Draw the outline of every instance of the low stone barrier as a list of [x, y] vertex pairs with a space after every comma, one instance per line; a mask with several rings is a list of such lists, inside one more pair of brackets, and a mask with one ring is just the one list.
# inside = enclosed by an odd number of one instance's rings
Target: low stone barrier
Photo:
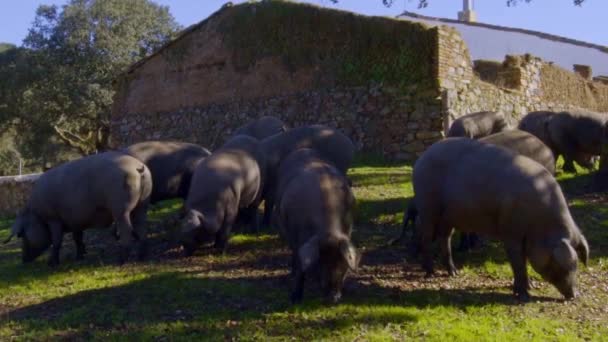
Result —
[[34, 184], [41, 174], [40, 172], [35, 174], [31, 174], [16, 176], [6, 176], [0, 177], [0, 217], [14, 217], [17, 211], [21, 209], [26, 203], [29, 198], [31, 192]]

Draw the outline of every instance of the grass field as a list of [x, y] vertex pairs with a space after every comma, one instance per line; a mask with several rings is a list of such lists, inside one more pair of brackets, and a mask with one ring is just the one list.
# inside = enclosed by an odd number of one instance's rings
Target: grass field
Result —
[[[398, 235], [403, 208], [412, 196], [411, 165], [384, 163], [372, 160], [360, 160], [350, 173], [358, 203], [354, 242], [364, 253], [359, 272], [350, 276], [340, 305], [326, 305], [319, 301], [317, 284], [308, 281], [303, 305], [291, 306], [288, 300], [288, 251], [273, 231], [266, 231], [259, 235], [234, 234], [227, 254], [220, 255], [210, 248], [203, 248], [190, 258], [182, 257], [181, 250], [168, 242], [164, 229], [152, 228], [152, 253], [146, 262], [130, 262], [121, 267], [116, 265], [116, 244], [108, 231], [92, 231], [85, 234], [88, 253], [84, 261], [74, 261], [75, 252], [70, 236], [66, 236], [60, 266], [53, 270], [46, 266], [46, 254], [31, 265], [21, 265], [18, 240], [0, 248], [0, 340], [142, 340], [151, 341], [208, 340], [321, 340], [344, 341], [421, 339], [431, 341], [489, 340], [562, 341], [608, 340], [608, 196], [588, 191], [591, 177], [584, 172], [559, 175], [574, 216], [591, 245], [591, 263], [586, 269], [580, 265], [579, 281], [582, 297], [565, 303], [556, 290], [533, 273], [532, 301], [524, 306], [511, 296], [512, 273], [500, 244], [492, 242], [480, 250], [455, 255], [456, 264], [463, 272], [453, 279], [438, 265], [439, 275], [426, 280], [416, 260], [404, 260], [405, 247], [385, 247], [387, 240]], [[154, 226], [181, 206], [176, 202], [168, 202], [151, 210], [150, 220]], [[0, 221], [0, 239], [6, 238], [11, 220]]]

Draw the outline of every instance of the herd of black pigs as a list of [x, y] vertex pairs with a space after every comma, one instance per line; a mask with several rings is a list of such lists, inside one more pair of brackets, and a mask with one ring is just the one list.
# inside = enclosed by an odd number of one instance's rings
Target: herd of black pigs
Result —
[[[64, 233], [71, 232], [78, 260], [86, 254], [82, 231], [95, 227], [110, 227], [119, 245], [118, 262], [122, 263], [129, 259], [133, 246], [139, 259], [147, 255], [147, 212], [149, 204], [172, 198], [184, 198], [184, 205], [179, 214], [179, 231], [176, 238], [188, 258], [206, 241], [212, 241], [218, 250], [225, 251], [233, 227], [238, 221], [257, 233], [260, 225], [275, 227], [292, 252], [290, 261], [293, 280], [290, 297], [293, 304], [302, 301], [305, 276], [319, 278], [327, 301], [338, 302], [346, 275], [358, 268], [361, 254], [351, 241], [355, 200], [347, 174], [356, 152], [354, 143], [339, 130], [321, 125], [288, 128], [277, 117], [265, 116], [251, 122], [235, 131], [225, 144], [212, 152], [196, 144], [172, 141], [146, 141], [118, 150], [91, 155], [59, 165], [44, 172], [35, 184], [27, 204], [17, 215], [7, 242], [13, 237], [21, 238], [23, 263], [33, 261], [50, 247], [49, 266], [57, 266]], [[408, 253], [420, 256], [426, 276], [434, 274], [432, 245], [439, 244], [441, 262], [452, 277], [459, 272], [452, 261], [451, 238], [455, 227], [461, 232], [461, 247], [465, 248], [482, 236], [494, 238], [503, 243], [514, 274], [513, 293], [522, 301], [530, 300], [527, 262], [567, 299], [577, 297], [576, 278], [578, 260], [586, 264], [589, 252], [588, 243], [571, 215], [560, 186], [554, 177], [557, 157], [563, 155], [565, 171], [574, 171], [574, 162], [590, 169], [599, 155], [607, 119], [601, 114], [586, 112], [557, 112], [541, 111], [527, 114], [514, 129], [500, 112], [481, 112], [465, 115], [452, 123], [446, 138], [430, 146], [415, 163], [413, 171], [414, 197], [405, 210], [402, 235], [391, 242], [408, 242]], [[264, 200], [263, 218], [258, 218], [258, 208]], [[413, 227], [411, 237], [407, 233], [411, 223]]]

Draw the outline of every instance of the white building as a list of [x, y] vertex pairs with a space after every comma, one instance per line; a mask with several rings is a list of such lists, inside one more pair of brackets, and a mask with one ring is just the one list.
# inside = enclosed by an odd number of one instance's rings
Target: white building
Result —
[[421, 22], [431, 26], [444, 25], [453, 27], [458, 30], [467, 44], [472, 59], [503, 61], [506, 55], [522, 55], [528, 53], [549, 62], [553, 62], [565, 69], [572, 70], [574, 64], [591, 66], [594, 76], [608, 75], [608, 47], [535, 31], [523, 29], [506, 27], [475, 22], [476, 16], [473, 10], [471, 0], [463, 0], [463, 11], [458, 13], [459, 20], [443, 18], [428, 17], [407, 11], [397, 17], [407, 20]]

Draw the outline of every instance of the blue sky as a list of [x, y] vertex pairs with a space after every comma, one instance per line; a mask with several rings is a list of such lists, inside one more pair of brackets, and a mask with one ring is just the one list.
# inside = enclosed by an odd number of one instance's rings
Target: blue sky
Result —
[[[515, 7], [506, 7], [505, 0], [476, 0], [475, 7], [479, 21], [492, 24], [536, 30], [608, 46], [608, 21], [606, 17], [608, 10], [608, 0], [589, 0], [581, 7], [574, 6], [571, 0], [533, 0], [530, 4], [522, 3]], [[428, 8], [418, 10], [416, 0], [396, 0], [391, 8], [384, 7], [381, 0], [341, 0], [338, 5], [334, 5], [328, 0], [308, 0], [308, 2], [323, 6], [339, 8], [369, 15], [378, 15], [395, 16], [405, 9], [425, 15], [452, 18], [456, 18], [457, 12], [462, 7], [462, 0], [431, 0]], [[65, 4], [67, 0], [4, 0], [0, 13], [0, 42], [8, 42], [19, 45], [25, 36], [34, 18], [36, 8], [41, 4]], [[202, 20], [222, 6], [228, 0], [156, 0], [156, 2], [169, 6], [173, 15], [180, 24], [187, 26]], [[232, 1], [236, 3], [243, 1]]]

